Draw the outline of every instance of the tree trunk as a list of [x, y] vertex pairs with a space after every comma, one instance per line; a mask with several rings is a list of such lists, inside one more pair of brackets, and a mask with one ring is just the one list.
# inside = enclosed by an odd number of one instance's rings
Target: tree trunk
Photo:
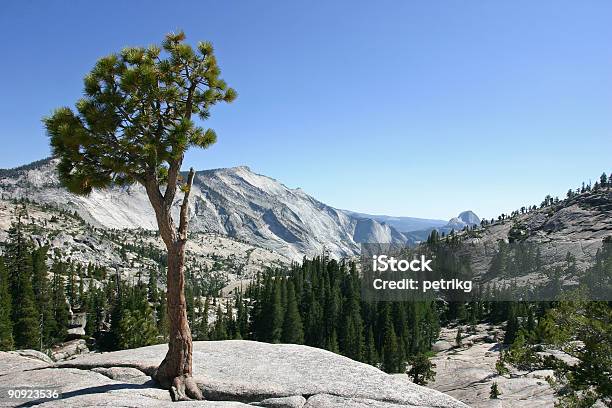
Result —
[[169, 389], [173, 400], [180, 401], [195, 399], [199, 400], [203, 399], [201, 392], [192, 377], [192, 338], [186, 311], [184, 263], [188, 221], [188, 202], [190, 189], [193, 182], [194, 170], [190, 169], [187, 186], [181, 207], [178, 231], [175, 232], [175, 225], [170, 214], [171, 208], [171, 201], [167, 204], [161, 195], [157, 186], [153, 183], [145, 185], [150, 200], [155, 210], [160, 234], [167, 248], [168, 255], [167, 260], [167, 313], [169, 321], [169, 347], [166, 355], [156, 372], [154, 377], [163, 388]]
[[157, 380], [163, 388], [170, 389], [174, 401], [194, 399], [202, 399], [202, 394], [192, 378], [192, 340], [191, 331], [188, 323], [184, 290], [185, 281], [184, 276], [184, 243], [180, 243], [168, 250], [167, 287], [167, 305], [169, 324], [169, 349], [164, 359], [160, 365], [155, 375]]

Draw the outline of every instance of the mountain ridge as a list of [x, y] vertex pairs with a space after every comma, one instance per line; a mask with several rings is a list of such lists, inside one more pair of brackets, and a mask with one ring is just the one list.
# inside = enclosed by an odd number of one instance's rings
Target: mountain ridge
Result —
[[[338, 257], [353, 256], [359, 254], [359, 244], [363, 242], [402, 243], [411, 243], [410, 239], [392, 226], [376, 220], [353, 216], [342, 210], [336, 209], [309, 195], [299, 188], [293, 189], [270, 177], [253, 172], [247, 165], [238, 167], [201, 170], [196, 172], [190, 203], [190, 231], [216, 233], [264, 247], [296, 260], [321, 253], [325, 250]], [[70, 193], [61, 186], [56, 171], [57, 159], [48, 158], [15, 168], [0, 170], [0, 199], [26, 198], [44, 204], [55, 204], [62, 208], [77, 212], [86, 221], [94, 226], [115, 229], [143, 228], [149, 230], [157, 230], [154, 214], [143, 187], [137, 184], [122, 187], [114, 186], [105, 190], [95, 190], [88, 196], [78, 196]], [[173, 215], [177, 217], [182, 196], [179, 192], [172, 207]]]

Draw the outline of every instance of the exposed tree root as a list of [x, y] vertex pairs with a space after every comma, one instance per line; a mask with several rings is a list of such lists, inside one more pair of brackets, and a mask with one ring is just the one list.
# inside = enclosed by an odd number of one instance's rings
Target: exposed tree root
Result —
[[180, 376], [172, 377], [165, 374], [164, 367], [168, 367], [163, 364], [158, 369], [154, 377], [161, 387], [169, 390], [172, 400], [175, 401], [204, 400], [203, 396], [199, 388], [191, 375], [185, 374]]
[[173, 383], [170, 389], [171, 396], [174, 401], [204, 400], [201, 392], [197, 385], [191, 376], [182, 376], [173, 378]]

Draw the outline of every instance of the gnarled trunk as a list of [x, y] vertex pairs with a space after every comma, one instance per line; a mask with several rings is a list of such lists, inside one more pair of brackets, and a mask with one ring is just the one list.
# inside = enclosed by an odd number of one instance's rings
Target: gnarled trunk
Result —
[[167, 304], [169, 324], [169, 349], [164, 359], [156, 372], [155, 377], [162, 387], [171, 390], [173, 400], [178, 401], [192, 399], [202, 399], [201, 393], [192, 378], [192, 340], [191, 331], [188, 323], [184, 290], [184, 243], [179, 243], [173, 248], [168, 250], [167, 287]]
[[160, 234], [167, 248], [168, 253], [167, 262], [167, 313], [169, 321], [169, 346], [167, 354], [155, 373], [155, 378], [163, 388], [169, 389], [173, 400], [177, 401], [203, 398], [201, 392], [192, 378], [192, 337], [187, 318], [186, 303], [184, 288], [185, 284], [184, 268], [185, 248], [187, 238], [189, 193], [193, 182], [194, 170], [190, 169], [187, 184], [181, 207], [178, 231], [175, 230], [175, 225], [171, 215], [172, 196], [168, 201], [162, 196], [156, 183], [152, 182], [145, 184], [150, 201], [154, 207]]

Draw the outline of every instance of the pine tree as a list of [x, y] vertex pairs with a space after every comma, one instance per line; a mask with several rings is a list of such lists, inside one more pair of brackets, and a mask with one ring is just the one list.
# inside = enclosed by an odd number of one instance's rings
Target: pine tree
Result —
[[[195, 50], [185, 42], [185, 33], [168, 34], [161, 46], [132, 47], [100, 59], [84, 80], [84, 95], [76, 105], [76, 112], [66, 107], [60, 108], [44, 120], [54, 155], [60, 159], [58, 169], [60, 182], [72, 193], [87, 195], [94, 189], [108, 188], [112, 185], [129, 185], [137, 182], [143, 186], [155, 212], [160, 234], [168, 252], [167, 294], [170, 331], [168, 352], [156, 372], [156, 378], [164, 388], [169, 389], [174, 383], [173, 399], [203, 398], [192, 378], [192, 339], [188, 325], [184, 292], [184, 257], [188, 234], [188, 213], [190, 193], [195, 173], [192, 168], [184, 179], [180, 174], [185, 154], [190, 147], [207, 148], [216, 141], [214, 130], [206, 130], [196, 123], [196, 114], [202, 121], [209, 117], [211, 107], [217, 103], [233, 101], [237, 95], [220, 77], [220, 71], [210, 42], [200, 42]], [[183, 192], [177, 226], [170, 213], [179, 189]]]
[[282, 336], [282, 340], [284, 343], [303, 344], [304, 340], [303, 326], [302, 323], [298, 308], [293, 281], [289, 280], [287, 283], [286, 295], [287, 299], [286, 300], [287, 304], [284, 319]]
[[368, 326], [368, 334], [366, 338], [365, 345], [365, 362], [370, 365], [377, 366], [379, 359], [378, 354], [376, 349], [376, 345], [373, 333], [372, 326]]
[[268, 317], [270, 320], [269, 342], [273, 343], [280, 343], [282, 338], [283, 320], [282, 296], [281, 281], [278, 279], [274, 279], [273, 288], [270, 301], [269, 308], [270, 311]]
[[121, 339], [122, 335], [121, 330], [120, 323], [127, 308], [125, 304], [124, 293], [121, 282], [116, 282], [115, 287], [110, 316], [110, 333], [108, 337], [108, 343], [106, 347], [111, 350], [119, 350], [121, 347]]
[[327, 350], [335, 353], [339, 353], [339, 347], [338, 342], [337, 333], [335, 328], [332, 328], [331, 335], [327, 336], [325, 346], [324, 348]]
[[413, 383], [420, 385], [426, 385], [430, 381], [434, 381], [436, 372], [435, 374], [434, 368], [436, 367], [425, 354], [420, 353], [410, 359], [411, 368], [407, 373], [411, 379]]
[[239, 335], [240, 339], [247, 337], [248, 333], [248, 311], [242, 296], [242, 292], [239, 292], [236, 297], [235, 303], [236, 311], [236, 321], [237, 335]]
[[403, 359], [403, 356], [399, 357], [397, 338], [389, 313], [387, 312], [385, 320], [382, 349], [381, 353], [382, 355], [382, 370], [388, 373], [397, 373], [400, 366], [399, 359]]
[[506, 326], [504, 341], [504, 344], [512, 344], [516, 337], [520, 328], [517, 315], [516, 315], [515, 306], [511, 305], [508, 320]]
[[227, 339], [236, 339], [236, 323], [234, 317], [232, 303], [228, 300], [226, 302], [226, 311], [224, 319], [227, 331]]
[[9, 289], [9, 285], [8, 272], [5, 267], [2, 257], [0, 257], [0, 351], [5, 351], [13, 349], [14, 345], [13, 334], [13, 326], [11, 317], [12, 301]]
[[456, 336], [455, 341], [457, 347], [461, 347], [462, 345], [462, 328], [460, 327], [458, 327]]
[[82, 266], [79, 264], [77, 269], [79, 281], [78, 292], [78, 299], [77, 301], [79, 306], [83, 306], [85, 301], [84, 290], [84, 279], [83, 275]]
[[346, 278], [344, 284], [346, 291], [346, 299], [342, 311], [342, 350], [343, 354], [352, 359], [359, 361], [364, 360], [364, 343], [363, 322], [360, 311], [359, 298], [358, 276], [354, 264], [352, 264], [350, 273]]
[[497, 382], [493, 382], [491, 386], [489, 399], [497, 399], [501, 393], [499, 390]]
[[47, 247], [42, 247], [32, 252], [32, 263], [33, 275], [32, 284], [37, 308], [39, 312], [39, 318], [42, 338], [41, 339], [41, 349], [52, 344], [55, 339], [55, 333], [57, 324], [54, 317], [51, 299], [51, 293], [46, 264], [47, 252]]
[[199, 335], [198, 340], [208, 340], [209, 336], [208, 335], [209, 328], [208, 321], [208, 317], [210, 306], [210, 302], [208, 297], [206, 297], [203, 305], [201, 310], [199, 310], [199, 322], [198, 333]]
[[31, 246], [25, 237], [23, 220], [27, 217], [27, 211], [24, 204], [17, 209], [16, 216], [17, 220], [12, 225], [8, 232], [9, 236], [6, 248], [6, 266], [9, 271], [10, 286], [13, 304], [12, 305], [13, 335], [15, 347], [36, 349], [40, 348], [39, 314], [37, 309], [32, 286], [32, 269]]
[[337, 333], [338, 319], [341, 301], [340, 296], [339, 289], [329, 281], [329, 275], [325, 276], [323, 291], [324, 298], [323, 323], [325, 343], [325, 348], [330, 351], [339, 352], [339, 346]]
[[118, 322], [118, 344], [120, 349], [126, 349], [142, 347], [157, 343], [157, 329], [154, 317], [146, 296], [141, 290], [132, 288], [130, 295], [127, 300], [123, 305], [125, 307]]
[[67, 293], [67, 298], [71, 309], [75, 309], [77, 302], [76, 286], [75, 267], [71, 264], [67, 264], [68, 276], [66, 289]]
[[214, 323], [214, 327], [211, 336], [211, 340], [227, 340], [228, 338], [227, 325], [226, 327], [225, 317], [223, 313], [220, 305], [218, 305], [216, 313], [216, 319]]
[[152, 303], [156, 304], [159, 300], [158, 288], [157, 283], [157, 269], [152, 267], [149, 271], [148, 290], [148, 300]]
[[52, 266], [51, 300], [51, 307], [53, 314], [53, 326], [50, 330], [50, 336], [53, 341], [61, 341], [64, 339], [70, 318], [70, 312], [65, 294], [64, 277], [66, 265], [60, 261], [55, 260]]

